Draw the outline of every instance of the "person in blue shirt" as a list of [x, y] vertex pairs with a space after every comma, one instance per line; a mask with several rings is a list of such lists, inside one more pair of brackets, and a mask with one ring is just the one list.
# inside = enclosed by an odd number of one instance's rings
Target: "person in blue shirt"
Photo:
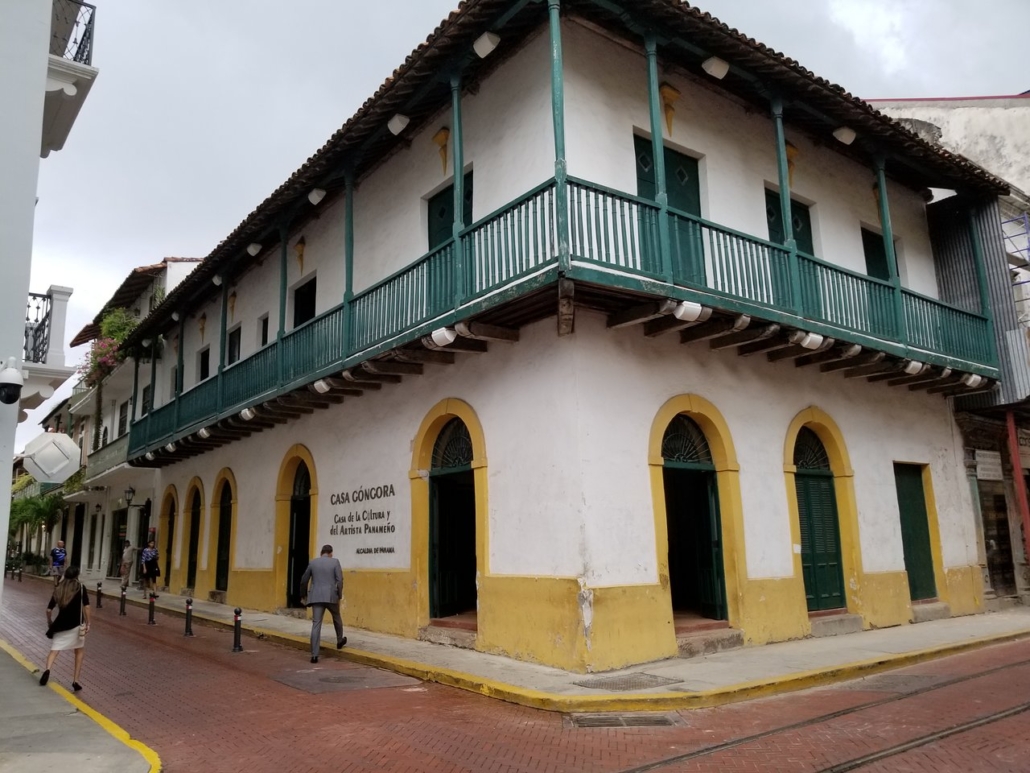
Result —
[[65, 544], [63, 540], [59, 540], [56, 546], [50, 552], [50, 574], [53, 576], [55, 585], [59, 583], [64, 574], [66, 566], [67, 556], [65, 548]]
[[144, 595], [146, 598], [148, 591], [154, 593], [156, 599], [157, 578], [160, 577], [159, 560], [159, 554], [156, 548], [154, 540], [150, 540], [141, 553], [141, 571], [144, 587]]

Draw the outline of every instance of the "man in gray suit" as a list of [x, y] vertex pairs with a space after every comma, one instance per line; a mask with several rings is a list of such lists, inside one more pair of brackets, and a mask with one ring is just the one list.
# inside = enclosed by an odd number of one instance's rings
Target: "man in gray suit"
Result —
[[311, 582], [310, 590], [307, 594], [307, 605], [312, 609], [311, 652], [311, 663], [317, 663], [319, 656], [321, 631], [325, 610], [331, 613], [337, 639], [337, 649], [342, 649], [348, 640], [343, 634], [343, 625], [339, 609], [343, 586], [342, 568], [339, 560], [333, 558], [333, 549], [331, 545], [323, 545], [320, 556], [310, 562], [301, 579], [301, 588], [307, 590], [309, 581]]

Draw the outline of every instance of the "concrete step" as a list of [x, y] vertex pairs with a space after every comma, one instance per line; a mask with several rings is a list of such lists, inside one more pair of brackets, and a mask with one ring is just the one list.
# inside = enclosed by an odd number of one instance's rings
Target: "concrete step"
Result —
[[859, 632], [863, 629], [861, 615], [845, 613], [822, 616], [815, 616], [810, 619], [812, 631], [810, 636], [818, 638]]
[[996, 596], [989, 599], [985, 597], [984, 602], [984, 610], [990, 612], [999, 612], [1012, 609], [1017, 607], [1022, 606], [1019, 596]]
[[734, 648], [742, 647], [744, 643], [743, 635], [740, 630], [725, 628], [713, 630], [704, 630], [693, 633], [676, 635], [679, 657], [688, 658]]
[[430, 625], [421, 631], [420, 638], [425, 641], [466, 649], [475, 649], [476, 632], [463, 629]]
[[951, 617], [951, 612], [950, 605], [944, 602], [936, 601], [925, 603], [913, 603], [912, 608], [912, 623], [919, 623], [937, 620], [947, 619]]

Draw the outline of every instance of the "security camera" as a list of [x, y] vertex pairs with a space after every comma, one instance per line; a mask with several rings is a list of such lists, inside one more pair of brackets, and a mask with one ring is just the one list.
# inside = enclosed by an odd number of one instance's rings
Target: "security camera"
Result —
[[16, 368], [16, 358], [12, 357], [8, 359], [7, 366], [0, 371], [0, 403], [7, 405], [15, 404], [19, 402], [24, 382], [23, 376], [20, 370]]

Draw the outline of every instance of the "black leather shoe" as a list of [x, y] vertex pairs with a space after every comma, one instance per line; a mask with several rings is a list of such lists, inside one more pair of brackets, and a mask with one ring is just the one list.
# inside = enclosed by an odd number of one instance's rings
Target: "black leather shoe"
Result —
[[43, 671], [38, 683], [42, 686], [44, 686], [48, 683], [50, 675], [50, 671], [51, 670], [47, 669]]
[[78, 683], [73, 681], [72, 684], [73, 690], [76, 692], [80, 691], [83, 689], [81, 684]]
[[318, 663], [319, 659], [318, 656], [313, 656], [315, 657], [311, 657], [310, 661], [313, 665], [314, 664]]
[[337, 650], [341, 649], [346, 645], [347, 641], [347, 637], [345, 636], [338, 640], [337, 645]]

